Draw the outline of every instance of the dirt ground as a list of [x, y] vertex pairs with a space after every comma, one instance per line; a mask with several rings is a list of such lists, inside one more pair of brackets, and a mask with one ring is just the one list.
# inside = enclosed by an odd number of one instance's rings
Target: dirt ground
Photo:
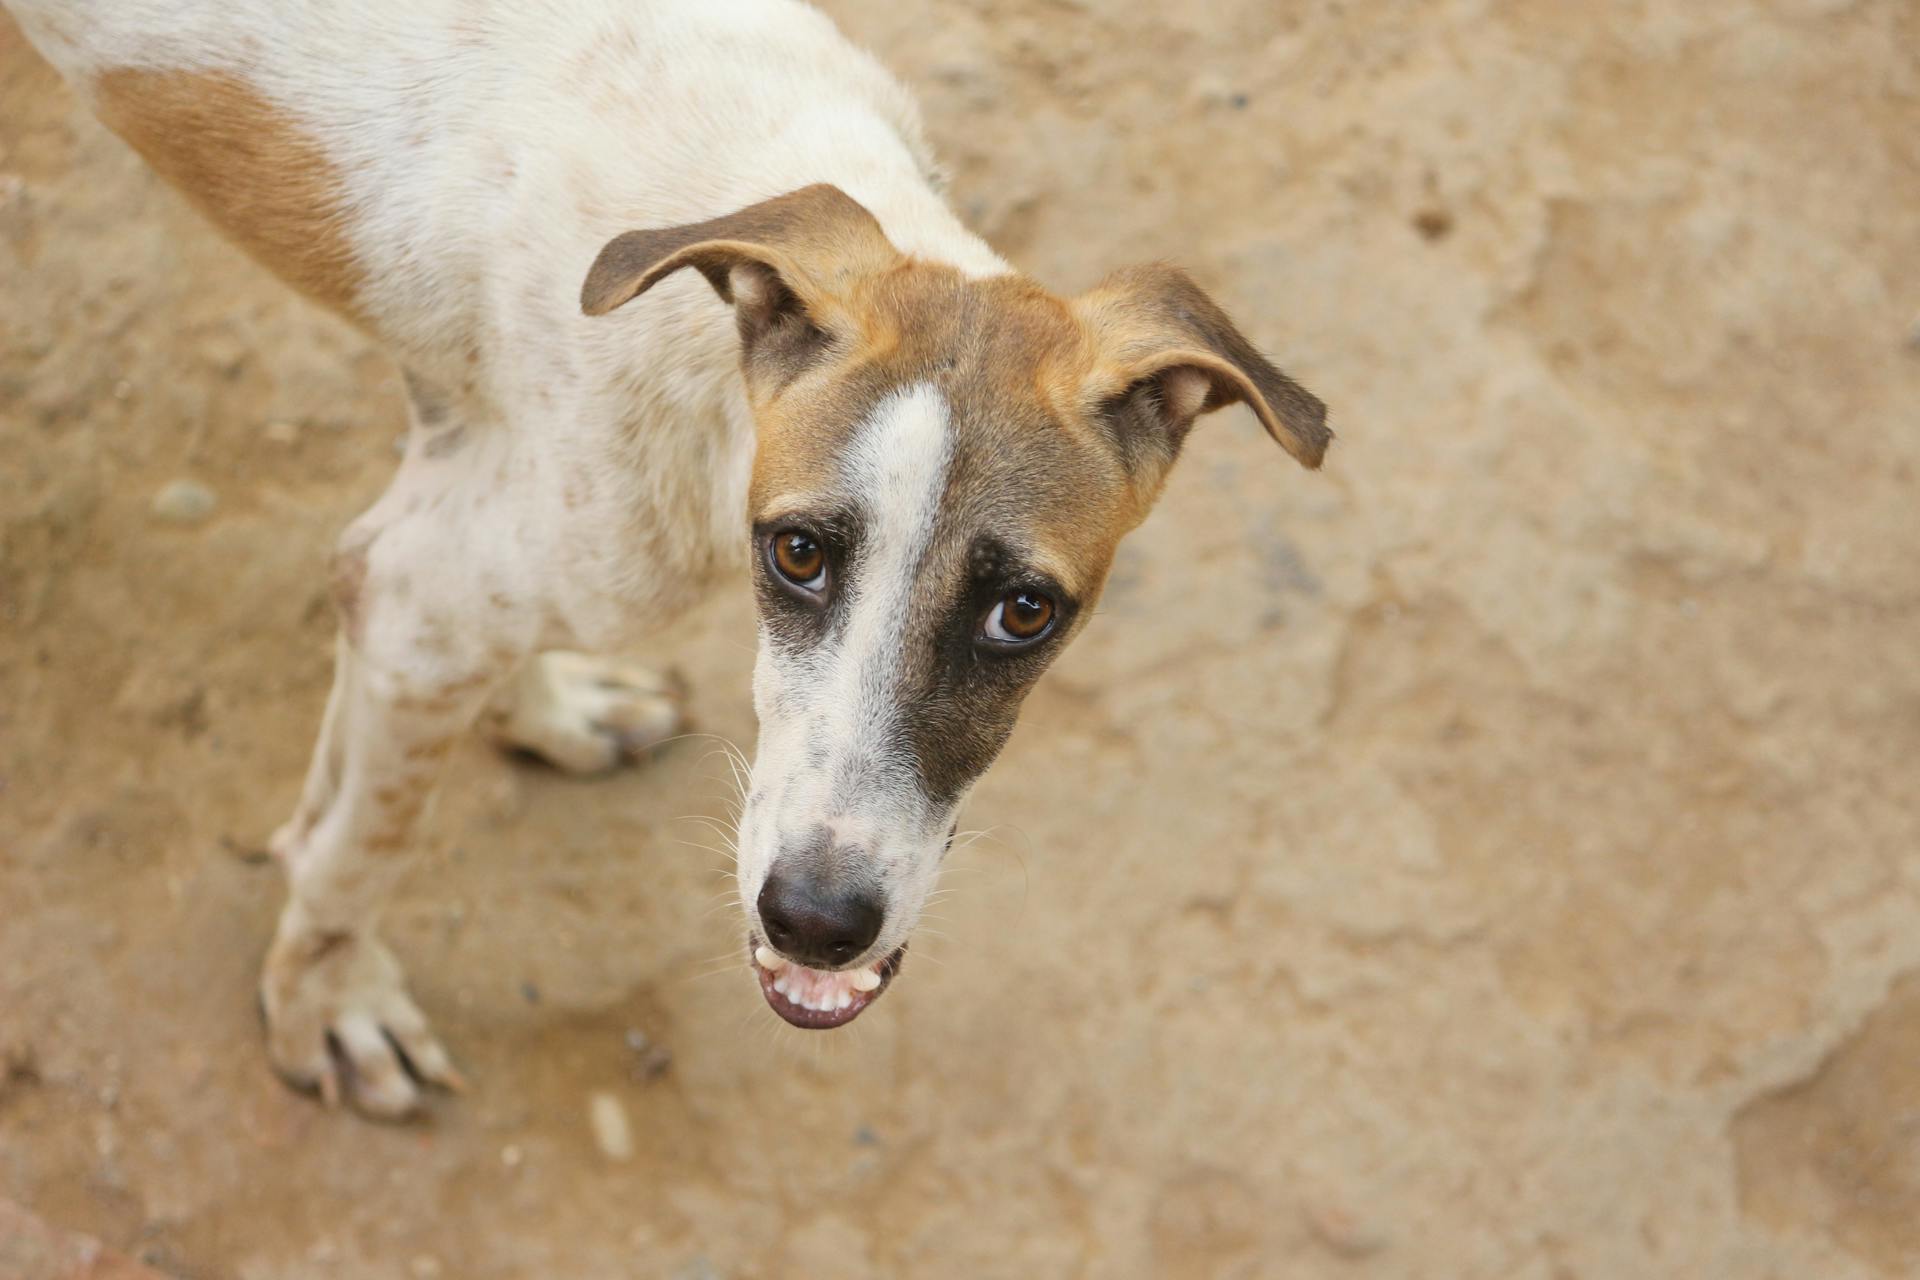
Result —
[[[282, 889], [253, 852], [293, 803], [328, 681], [330, 622], [320, 568], [334, 533], [381, 488], [403, 422], [395, 372], [351, 330], [306, 306], [200, 226], [0, 23], [0, 1194], [173, 1274], [195, 1277], [1177, 1277], [1839, 1280], [1920, 1275], [1920, 10], [1909, 0], [1757, 0], [1590, 6], [1540, 0], [838, 3], [829, 7], [920, 91], [965, 214], [1018, 263], [1065, 290], [1134, 259], [1182, 260], [1333, 410], [1340, 439], [1322, 476], [1293, 469], [1239, 409], [1197, 431], [1159, 514], [1128, 543], [1098, 622], [1043, 683], [965, 821], [996, 834], [954, 856], [948, 897], [890, 997], [846, 1032], [814, 1037], [778, 1025], [741, 967], [717, 855], [683, 814], [722, 812], [721, 762], [692, 742], [621, 778], [584, 784], [466, 747], [391, 928], [417, 994], [477, 1083], [422, 1124], [394, 1129], [323, 1111], [267, 1074], [251, 987]], [[750, 745], [751, 613], [744, 587], [714, 602], [664, 655], [692, 676], [701, 726]], [[597, 1150], [587, 1116], [597, 1092], [625, 1108], [639, 1150], [623, 1164]], [[155, 498], [187, 479], [217, 499], [197, 523], [156, 516]]]

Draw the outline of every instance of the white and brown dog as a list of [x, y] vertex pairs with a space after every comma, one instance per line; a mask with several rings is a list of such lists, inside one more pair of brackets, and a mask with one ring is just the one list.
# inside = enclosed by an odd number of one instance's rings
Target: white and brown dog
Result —
[[30, 37], [114, 129], [233, 239], [290, 283], [377, 337], [405, 370], [413, 429], [391, 489], [344, 533], [332, 565], [340, 624], [336, 678], [301, 803], [273, 842], [291, 883], [262, 984], [272, 1062], [286, 1077], [385, 1116], [417, 1107], [421, 1086], [459, 1082], [375, 929], [451, 740], [484, 716], [502, 738], [572, 770], [597, 771], [676, 731], [679, 705], [665, 682], [606, 655], [670, 623], [709, 584], [746, 562], [758, 597], [758, 744], [736, 846], [750, 963], [773, 1010], [803, 1028], [844, 1025], [884, 991], [937, 874], [963, 797], [1003, 744], [1025, 693], [1091, 614], [1119, 539], [1149, 510], [1197, 414], [1244, 401], [1294, 459], [1316, 467], [1329, 441], [1322, 404], [1272, 366], [1185, 275], [1164, 265], [1121, 271], [1081, 298], [1060, 299], [1017, 273], [948, 211], [910, 96], [818, 13], [792, 0], [330, 0], [7, 0]]

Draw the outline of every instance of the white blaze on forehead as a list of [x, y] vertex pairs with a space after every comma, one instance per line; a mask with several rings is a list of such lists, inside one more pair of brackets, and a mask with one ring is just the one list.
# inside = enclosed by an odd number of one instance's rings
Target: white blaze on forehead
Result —
[[919, 569], [932, 542], [953, 451], [949, 408], [936, 388], [920, 384], [889, 395], [856, 429], [838, 461], [837, 487], [859, 518], [859, 539], [838, 586], [840, 623], [816, 645], [798, 650], [774, 647], [764, 626], [754, 685], [762, 732], [753, 773], [753, 791], [742, 820], [738, 871], [746, 900], [752, 903], [783, 849], [825, 826], [835, 844], [864, 854], [863, 874], [877, 877], [888, 905], [887, 927], [874, 952], [885, 955], [904, 937], [934, 880], [950, 814], [935, 811], [923, 794], [899, 732], [899, 686], [906, 664], [906, 619]]
[[889, 736], [894, 717], [893, 695], [904, 653], [905, 621], [918, 568], [932, 538], [952, 450], [949, 409], [937, 389], [923, 384], [899, 391], [880, 403], [856, 433], [843, 459], [843, 481], [851, 491], [862, 520], [860, 543], [847, 587], [846, 620], [826, 681], [824, 706], [832, 721], [826, 740], [835, 762], [877, 751]]

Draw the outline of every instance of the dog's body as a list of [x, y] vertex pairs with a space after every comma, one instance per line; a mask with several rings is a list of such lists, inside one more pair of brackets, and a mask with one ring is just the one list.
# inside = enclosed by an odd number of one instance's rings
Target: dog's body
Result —
[[1021, 697], [1097, 596], [1115, 541], [1143, 516], [1197, 413], [1246, 400], [1288, 450], [1313, 466], [1327, 443], [1319, 405], [1264, 362], [1190, 283], [1165, 269], [1134, 272], [1071, 304], [1033, 287], [958, 223], [942, 201], [911, 99], [820, 15], [791, 0], [712, 0], [274, 4], [261, 0], [9, 0], [29, 35], [114, 127], [232, 238], [291, 283], [379, 338], [405, 369], [414, 428], [393, 487], [343, 535], [333, 572], [342, 625], [335, 687], [300, 809], [274, 840], [293, 886], [263, 981], [273, 1061], [283, 1073], [386, 1115], [412, 1109], [420, 1082], [457, 1081], [372, 929], [449, 742], [485, 711], [500, 737], [587, 772], [672, 733], [678, 713], [670, 687], [638, 668], [552, 649], [611, 652], [664, 627], [747, 549], [761, 600], [760, 749], [739, 841], [741, 885], [761, 981], [774, 1008], [799, 1025], [836, 1025], [860, 1010], [892, 974], [968, 786], [1003, 742]]

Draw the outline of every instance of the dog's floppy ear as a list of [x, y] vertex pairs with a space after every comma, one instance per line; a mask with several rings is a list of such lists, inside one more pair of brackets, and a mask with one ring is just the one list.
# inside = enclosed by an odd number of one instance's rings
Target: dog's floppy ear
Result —
[[663, 278], [685, 267], [697, 268], [723, 300], [735, 306], [743, 338], [749, 343], [783, 320], [796, 317], [818, 324], [848, 279], [881, 269], [899, 256], [870, 212], [834, 185], [818, 183], [700, 223], [622, 233], [602, 248], [582, 284], [581, 306], [586, 315], [601, 316], [638, 297]]
[[1318, 468], [1332, 439], [1324, 404], [1268, 361], [1191, 278], [1173, 266], [1157, 265], [1119, 271], [1073, 305], [1094, 340], [1103, 400], [1101, 412], [1116, 430], [1129, 456], [1168, 466], [1197, 415], [1237, 402], [1247, 403], [1276, 442], [1305, 467]]

